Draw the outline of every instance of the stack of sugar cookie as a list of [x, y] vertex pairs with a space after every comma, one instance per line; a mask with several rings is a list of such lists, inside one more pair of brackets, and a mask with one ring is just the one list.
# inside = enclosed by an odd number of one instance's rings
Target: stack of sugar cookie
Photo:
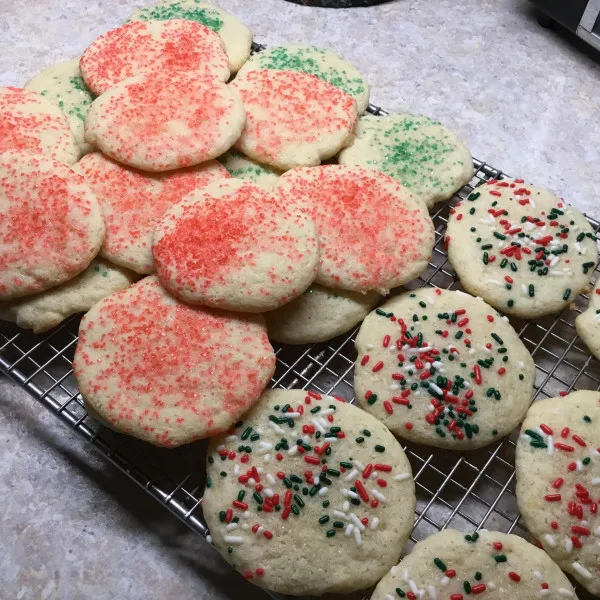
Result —
[[[167, 449], [209, 437], [204, 512], [214, 546], [244, 577], [269, 590], [295, 595], [353, 592], [376, 584], [373, 599], [458, 600], [484, 593], [486, 598], [576, 598], [572, 585], [551, 558], [594, 594], [599, 590], [595, 485], [600, 482], [594, 428], [600, 399], [594, 391], [541, 402], [529, 410], [517, 448], [518, 500], [526, 522], [551, 557], [511, 534], [445, 531], [422, 542], [396, 566], [412, 530], [416, 494], [411, 467], [398, 439], [456, 451], [474, 450], [501, 440], [523, 421], [533, 394], [536, 365], [505, 315], [533, 318], [558, 312], [586, 290], [598, 258], [595, 236], [583, 215], [549, 192], [516, 179], [487, 182], [451, 208], [445, 240], [449, 259], [467, 293], [428, 287], [414, 291], [397, 289], [425, 273], [437, 238], [429, 211], [468, 184], [474, 172], [471, 154], [454, 133], [426, 115], [368, 115], [369, 85], [359, 70], [330, 50], [295, 44], [270, 48], [251, 55], [252, 33], [237, 18], [215, 5], [198, 0], [161, 0], [92, 42], [81, 57], [46, 68], [24, 88], [0, 88], [0, 317], [40, 334], [83, 311], [73, 368], [88, 412], [103, 425]], [[350, 330], [360, 322], [354, 380], [357, 407], [313, 390], [265, 390], [274, 374], [276, 359], [270, 340], [288, 344], [322, 343]], [[600, 355], [600, 292], [597, 287], [587, 312], [577, 319], [577, 330], [594, 354]]]

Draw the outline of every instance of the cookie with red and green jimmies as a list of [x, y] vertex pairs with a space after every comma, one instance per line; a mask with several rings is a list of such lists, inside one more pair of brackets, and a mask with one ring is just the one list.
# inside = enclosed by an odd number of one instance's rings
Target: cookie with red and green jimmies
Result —
[[371, 416], [339, 399], [309, 390], [268, 390], [253, 408], [225, 434], [211, 440], [208, 451], [206, 487], [203, 499], [203, 511], [215, 547], [228, 562], [253, 583], [270, 590], [293, 595], [321, 595], [325, 593], [347, 593], [374, 585], [397, 561], [412, 529], [415, 505], [415, 490], [410, 465], [400, 445], [386, 427]]
[[445, 238], [449, 260], [467, 291], [482, 298], [501, 312], [524, 318], [534, 318], [558, 312], [572, 302], [588, 285], [598, 259], [596, 240], [591, 225], [579, 211], [545, 189], [527, 184], [522, 179], [510, 180], [493, 180], [477, 188], [451, 211]]
[[574, 391], [564, 397], [545, 399], [535, 402], [529, 410], [523, 423], [516, 450], [517, 500], [525, 524], [554, 561], [593, 595], [600, 595], [600, 573], [599, 558], [600, 516], [597, 511], [600, 500], [600, 433], [598, 427], [600, 420], [600, 391]]
[[357, 359], [354, 378], [355, 393], [361, 407], [378, 418], [397, 436], [421, 444], [458, 450], [474, 449], [490, 444], [511, 432], [521, 421], [531, 401], [535, 376], [534, 362], [527, 349], [507, 320], [482, 300], [461, 292], [431, 288], [423, 288], [394, 297], [366, 317], [356, 338]]
[[517, 536], [488, 530], [467, 534], [451, 529], [446, 529], [418, 542], [410, 553], [383, 578], [372, 595], [372, 600], [468, 600], [472, 598], [484, 598], [490, 600], [530, 600], [536, 598], [551, 600], [577, 599], [572, 585], [556, 564], [543, 551]]

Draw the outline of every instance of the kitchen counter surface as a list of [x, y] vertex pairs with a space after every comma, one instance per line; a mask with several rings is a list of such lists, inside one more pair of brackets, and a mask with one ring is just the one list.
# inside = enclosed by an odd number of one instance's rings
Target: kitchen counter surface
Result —
[[[552, 189], [589, 214], [600, 219], [600, 180], [598, 173], [600, 131], [599, 58], [568, 35], [539, 27], [527, 2], [516, 0], [437, 0], [397, 0], [372, 8], [337, 11], [309, 8], [278, 0], [222, 0], [220, 5], [238, 15], [254, 32], [256, 41], [271, 44], [300, 42], [330, 47], [354, 63], [372, 83], [372, 102], [392, 111], [423, 112], [444, 122], [464, 138], [474, 155], [507, 172]], [[136, 599], [266, 598], [264, 594], [232, 574], [212, 550], [78, 439], [14, 385], [0, 378], [0, 489], [3, 498], [0, 525], [0, 597], [7, 600]], [[0, 85], [21, 85], [47, 65], [78, 55], [95, 37], [122, 22], [135, 8], [145, 3], [125, 0], [40, 0], [36, 3], [0, 0]]]

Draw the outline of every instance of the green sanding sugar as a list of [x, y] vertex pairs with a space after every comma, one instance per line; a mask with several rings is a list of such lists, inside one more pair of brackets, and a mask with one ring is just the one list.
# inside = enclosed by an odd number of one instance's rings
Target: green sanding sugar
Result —
[[255, 162], [244, 155], [236, 151], [231, 150], [218, 159], [228, 170], [232, 177], [249, 180], [255, 182], [261, 178], [267, 176], [274, 176], [278, 177], [281, 173], [272, 167]]
[[77, 90], [84, 92], [92, 96], [92, 95], [84, 80], [81, 76], [71, 76], [69, 80], [70, 85]]
[[453, 190], [454, 182], [452, 177], [444, 176], [444, 165], [453, 166], [463, 163], [454, 157], [459, 148], [453, 135], [442, 128], [440, 123], [424, 116], [406, 115], [397, 115], [393, 118], [384, 117], [387, 127], [381, 130], [380, 120], [368, 117], [362, 119], [359, 128], [358, 138], [364, 135], [378, 149], [379, 157], [364, 162], [380, 170], [403, 183], [406, 187], [416, 192], [425, 188], [430, 188], [443, 193]]
[[64, 75], [52, 75], [53, 84], [51, 88], [41, 90], [41, 94], [57, 104], [69, 117], [74, 117], [80, 121], [84, 121], [94, 96], [85, 83], [81, 76], [75, 75], [67, 77]]
[[215, 32], [220, 31], [223, 26], [223, 21], [220, 16], [219, 12], [215, 9], [207, 7], [192, 7], [189, 2], [173, 2], [173, 3], [149, 7], [141, 10], [136, 16], [141, 20], [156, 20], [185, 19], [199, 22]]

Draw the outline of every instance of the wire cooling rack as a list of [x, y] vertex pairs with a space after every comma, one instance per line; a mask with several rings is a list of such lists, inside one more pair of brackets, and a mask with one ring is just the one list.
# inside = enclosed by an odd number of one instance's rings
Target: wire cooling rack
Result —
[[[113, 464], [202, 537], [208, 534], [201, 510], [204, 475], [204, 442], [171, 450], [161, 449], [103, 428], [86, 413], [72, 370], [72, 363], [80, 317], [73, 317], [47, 334], [37, 336], [0, 320], [0, 370], [14, 380], [71, 429], [89, 441]], [[515, 497], [515, 433], [489, 448], [462, 454], [407, 444], [405, 448], [415, 477], [417, 501], [411, 544], [447, 527], [470, 531], [486, 528], [528, 537], [528, 533], [520, 518]], [[573, 319], [587, 306], [586, 296], [579, 296], [573, 305], [560, 314], [531, 321], [511, 319], [512, 324], [533, 356], [536, 364], [535, 399], [557, 396], [560, 392], [581, 389], [600, 390], [600, 362], [591, 356], [576, 335]], [[358, 327], [350, 333], [325, 343], [303, 346], [276, 346], [277, 367], [272, 387], [312, 389], [322, 393], [336, 394], [354, 403], [353, 371], [356, 354], [353, 344]], [[427, 270], [416, 280], [405, 286], [409, 289], [426, 286], [461, 289], [448, 261], [443, 242], [450, 208], [486, 180], [503, 177], [501, 171], [475, 158], [475, 176], [450, 202], [442, 204], [432, 216], [436, 233], [436, 245]], [[369, 112], [376, 115], [388, 114], [380, 108], [370, 105]], [[600, 222], [589, 219], [597, 235], [600, 231]]]

